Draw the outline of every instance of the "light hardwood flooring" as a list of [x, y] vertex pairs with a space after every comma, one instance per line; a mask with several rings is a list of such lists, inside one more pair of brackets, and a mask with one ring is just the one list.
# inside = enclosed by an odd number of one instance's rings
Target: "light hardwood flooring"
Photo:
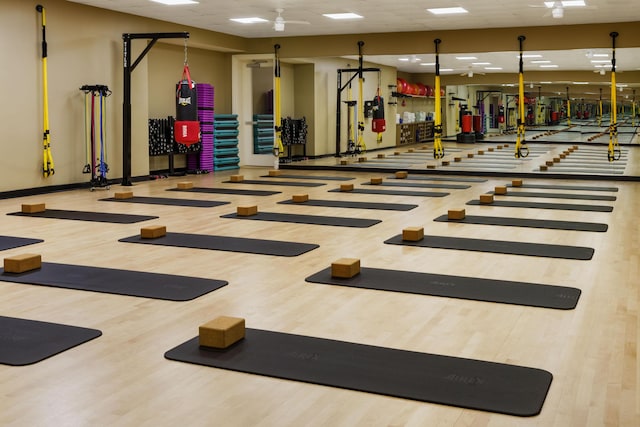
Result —
[[[102, 337], [25, 368], [0, 365], [0, 426], [577, 426], [640, 426], [639, 316], [640, 254], [640, 182], [525, 179], [526, 183], [561, 184], [618, 187], [617, 202], [567, 201], [571, 203], [607, 204], [615, 207], [611, 213], [468, 206], [464, 203], [511, 180], [493, 177], [466, 190], [432, 190], [451, 192], [448, 197], [436, 198], [327, 193], [341, 183], [327, 180], [325, 186], [308, 188], [221, 183], [239, 172], [247, 179], [259, 179], [268, 169], [246, 168], [235, 171], [143, 182], [128, 188], [113, 186], [110, 191], [76, 190], [0, 201], [0, 234], [45, 239], [43, 244], [3, 251], [2, 257], [28, 252], [41, 253], [44, 261], [186, 275], [227, 280], [230, 285], [185, 303], [0, 282], [0, 315], [101, 329]], [[164, 352], [197, 335], [198, 326], [219, 315], [243, 316], [250, 327], [416, 351], [528, 366], [550, 371], [555, 376], [540, 415], [528, 419], [228, 371], [165, 360]], [[567, 311], [311, 284], [303, 279], [342, 257], [360, 258], [363, 266], [570, 286], [583, 290], [576, 309]], [[428, 234], [594, 247], [596, 253], [590, 262], [384, 245], [383, 241], [408, 226], [423, 226]], [[145, 224], [164, 224], [170, 231], [319, 243], [320, 248], [294, 258], [120, 243], [117, 239], [135, 234]], [[434, 218], [454, 208], [465, 208], [468, 214], [600, 222], [610, 224], [607, 233], [595, 233], [433, 222]], [[258, 210], [381, 219], [381, 224], [362, 229], [219, 218], [242, 204], [258, 204]], [[158, 215], [158, 220], [128, 225], [5, 216], [27, 202], [45, 202], [49, 208]], [[412, 203], [420, 206], [408, 212], [381, 211], [282, 205], [276, 202], [307, 192], [311, 198]], [[229, 205], [205, 209], [97, 201], [115, 192], [130, 189], [135, 195], [229, 201]], [[185, 178], [197, 185], [282, 191], [276, 195], [265, 197], [166, 192]], [[381, 173], [297, 170], [286, 173], [352, 176], [357, 187]]]

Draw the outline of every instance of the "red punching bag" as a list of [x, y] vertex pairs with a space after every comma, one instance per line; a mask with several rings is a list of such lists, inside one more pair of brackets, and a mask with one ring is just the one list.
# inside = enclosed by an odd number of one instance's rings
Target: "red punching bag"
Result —
[[196, 83], [191, 78], [188, 65], [185, 63], [181, 80], [177, 83], [176, 94], [176, 120], [174, 126], [174, 137], [177, 142], [188, 146], [200, 142], [200, 124], [198, 120], [197, 109], [197, 100]]
[[384, 103], [383, 99], [379, 94], [379, 89], [378, 92], [374, 98], [372, 104], [373, 107], [372, 112], [373, 117], [372, 122], [372, 131], [378, 133], [383, 133], [386, 129], [386, 122], [384, 116]]

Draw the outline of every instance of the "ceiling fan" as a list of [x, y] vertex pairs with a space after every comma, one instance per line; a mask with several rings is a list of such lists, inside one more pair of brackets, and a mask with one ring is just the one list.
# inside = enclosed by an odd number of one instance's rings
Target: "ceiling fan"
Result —
[[560, 1], [544, 1], [542, 5], [529, 5], [529, 7], [538, 8], [546, 8], [550, 10], [543, 16], [551, 16], [557, 19], [562, 19], [564, 16], [564, 12], [565, 8], [577, 8], [579, 7], [583, 9], [597, 9], [596, 6], [587, 6], [585, 0], [564, 0]]
[[276, 31], [281, 32], [285, 31], [285, 24], [311, 24], [307, 21], [291, 20], [286, 20], [281, 16], [285, 9], [279, 8], [274, 10], [278, 15], [273, 22], [273, 29]]

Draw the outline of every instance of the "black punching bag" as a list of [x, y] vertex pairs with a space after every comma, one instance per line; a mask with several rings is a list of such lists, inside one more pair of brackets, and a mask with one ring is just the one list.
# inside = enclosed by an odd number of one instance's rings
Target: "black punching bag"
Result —
[[183, 74], [181, 79], [176, 86], [176, 119], [174, 127], [174, 137], [176, 142], [189, 146], [200, 141], [200, 124], [198, 120], [196, 83], [191, 78], [188, 65], [184, 65]]

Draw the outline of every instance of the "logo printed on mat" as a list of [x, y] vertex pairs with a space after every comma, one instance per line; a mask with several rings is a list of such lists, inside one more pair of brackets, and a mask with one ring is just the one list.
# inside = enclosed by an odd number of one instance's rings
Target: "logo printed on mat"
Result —
[[472, 377], [454, 374], [447, 375], [444, 379], [454, 382], [470, 385], [481, 385], [485, 383], [485, 381], [483, 378], [474, 376]]

